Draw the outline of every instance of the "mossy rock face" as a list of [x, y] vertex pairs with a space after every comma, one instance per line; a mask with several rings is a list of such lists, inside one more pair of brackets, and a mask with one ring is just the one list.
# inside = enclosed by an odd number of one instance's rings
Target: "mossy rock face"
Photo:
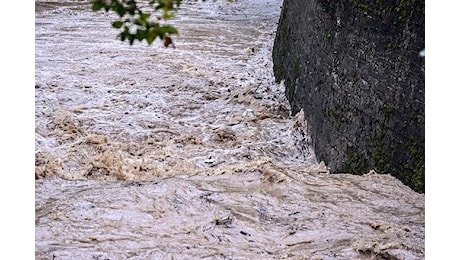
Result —
[[424, 48], [424, 0], [292, 0], [284, 2], [273, 50], [274, 71], [277, 81], [285, 80], [286, 93], [294, 113], [304, 109], [317, 158], [327, 164], [333, 172], [366, 173], [372, 169], [378, 172], [391, 174], [418, 192], [424, 192], [424, 95], [425, 91], [424, 82], [425, 73], [424, 58], [419, 56], [419, 52]]

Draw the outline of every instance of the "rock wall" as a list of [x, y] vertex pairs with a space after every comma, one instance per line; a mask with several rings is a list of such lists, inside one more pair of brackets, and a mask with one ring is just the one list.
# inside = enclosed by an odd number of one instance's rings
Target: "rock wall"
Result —
[[424, 59], [419, 52], [425, 48], [424, 32], [425, 22], [424, 0], [372, 0], [284, 0], [273, 50], [274, 71], [277, 82], [284, 80], [287, 95], [294, 113], [304, 109], [317, 159], [325, 162], [333, 173], [345, 172], [356, 174], [363, 174], [373, 169], [379, 173], [389, 173], [418, 192], [424, 192], [425, 151], [424, 92], [425, 70]]

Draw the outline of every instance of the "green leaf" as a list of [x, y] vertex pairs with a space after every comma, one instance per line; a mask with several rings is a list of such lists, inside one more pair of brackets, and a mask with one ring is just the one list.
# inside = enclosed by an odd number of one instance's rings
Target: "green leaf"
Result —
[[146, 42], [147, 40], [148, 45], [151, 45], [155, 39], [158, 35], [157, 34], [154, 30], [149, 30], [146, 37]]
[[113, 27], [118, 29], [122, 27], [123, 26], [123, 22], [121, 21], [116, 21], [112, 23], [112, 25]]
[[123, 5], [117, 2], [113, 4], [112, 9], [115, 12], [120, 16], [118, 17], [123, 17], [126, 13], [127, 11]]
[[141, 13], [140, 19], [144, 20], [148, 20], [150, 18], [151, 14], [147, 13], [143, 13], [142, 15]]
[[121, 32], [119, 35], [119, 37], [121, 41], [125, 41], [126, 37], [126, 32]]
[[174, 27], [169, 25], [164, 25], [162, 28], [162, 29], [164, 33], [173, 34], [178, 34], [178, 30]]
[[100, 1], [94, 1], [92, 7], [92, 11], [98, 11], [103, 7], [103, 3]]
[[[173, 34], [178, 34], [178, 30], [174, 27], [170, 25], [160, 25], [158, 20], [166, 20], [174, 18], [176, 9], [180, 5], [183, 0], [147, 0], [150, 6], [156, 10], [149, 13], [144, 13], [136, 4], [141, 0], [91, 0], [92, 5], [91, 7], [93, 11], [98, 11], [102, 9], [113, 12], [119, 16], [119, 19], [111, 22], [113, 28], [122, 29], [118, 36], [121, 41], [128, 41], [131, 46], [136, 40], [142, 41], [145, 39], [150, 46], [157, 38], [164, 40], [166, 47], [172, 43], [172, 40], [167, 36]], [[135, 33], [130, 33], [130, 28], [135, 29]], [[152, 17], [156, 18], [152, 22]]]
[[134, 25], [145, 26], [145, 21], [139, 18], [137, 19], [132, 23], [136, 24]]

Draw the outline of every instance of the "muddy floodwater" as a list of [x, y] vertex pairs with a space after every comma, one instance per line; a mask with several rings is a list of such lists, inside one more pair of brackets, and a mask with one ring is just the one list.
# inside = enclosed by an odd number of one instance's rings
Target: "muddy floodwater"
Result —
[[92, 13], [89, 1], [47, 1], [35, 0], [35, 19], [35, 253], [38, 259], [425, 259], [425, 196], [413, 191], [393, 177], [370, 172], [360, 176], [345, 174], [329, 174], [327, 167], [314, 156], [302, 111], [294, 116], [284, 95], [284, 85], [275, 83], [272, 70], [271, 52], [282, 0], [196, 1], [184, 1], [173, 23], [181, 34], [174, 37], [175, 48], [164, 48], [159, 41], [151, 46], [137, 42], [133, 47], [116, 39], [117, 31], [111, 27], [112, 14]]

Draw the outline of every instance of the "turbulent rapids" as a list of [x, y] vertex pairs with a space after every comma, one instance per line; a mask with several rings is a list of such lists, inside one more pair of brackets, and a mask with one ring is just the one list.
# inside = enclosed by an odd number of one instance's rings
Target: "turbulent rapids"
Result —
[[36, 259], [385, 259], [425, 259], [425, 195], [416, 193], [391, 176], [371, 172], [361, 176], [346, 174], [329, 174], [327, 167], [315, 159], [302, 112], [292, 115], [281, 84], [275, 83], [272, 71], [271, 50], [282, 0], [240, 0], [230, 3], [225, 1], [183, 2], [173, 25], [181, 32], [174, 39], [176, 49], [164, 48], [159, 42], [149, 47], [144, 44], [129, 45], [116, 39], [117, 32], [110, 26], [111, 14], [92, 13], [89, 1], [37, 1], [35, 5], [35, 179], [35, 249]]

